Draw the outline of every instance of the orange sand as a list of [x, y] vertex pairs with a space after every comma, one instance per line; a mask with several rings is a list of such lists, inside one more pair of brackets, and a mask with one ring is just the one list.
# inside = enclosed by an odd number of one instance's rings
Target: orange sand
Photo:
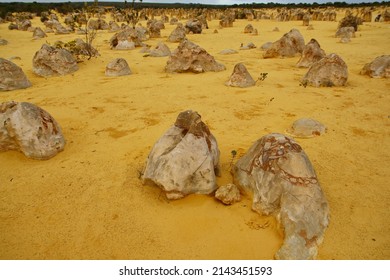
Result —
[[[0, 57], [20, 56], [14, 62], [21, 66], [34, 86], [27, 89], [0, 93], [0, 102], [13, 100], [31, 102], [48, 111], [60, 123], [67, 141], [65, 150], [47, 162], [28, 159], [21, 153], [13, 151], [0, 153], [0, 259], [272, 259], [283, 240], [273, 217], [261, 217], [251, 210], [251, 203], [247, 198], [232, 206], [224, 206], [211, 196], [193, 195], [177, 201], [167, 201], [158, 187], [142, 185], [139, 176], [152, 145], [174, 122], [179, 112], [190, 109], [198, 111], [219, 142], [223, 175], [218, 180], [219, 185], [231, 182], [229, 167], [232, 149], [242, 155], [257, 139], [270, 132], [283, 132], [299, 117], [312, 117], [328, 126], [328, 134], [310, 139], [297, 139], [312, 161], [331, 209], [330, 225], [319, 249], [319, 259], [390, 259], [389, 197], [390, 125], [390, 80], [369, 78], [358, 74], [361, 68], [377, 56], [390, 53], [390, 25], [385, 23], [365, 23], [349, 44], [341, 44], [334, 36], [338, 22], [311, 22], [315, 29], [310, 31], [300, 21], [280, 22], [264, 20], [250, 22], [259, 32], [258, 37], [242, 33], [247, 20], [237, 20], [232, 28], [219, 29], [217, 35], [212, 32], [218, 28], [218, 21], [209, 22], [210, 28], [199, 35], [188, 35], [189, 39], [201, 46], [227, 67], [225, 72], [198, 74], [165, 74], [164, 69], [167, 58], [144, 57], [137, 49], [129, 51], [111, 51], [108, 41], [114, 33], [99, 31], [95, 44], [102, 56], [79, 64], [80, 70], [72, 75], [44, 79], [32, 73], [32, 57], [45, 41], [53, 44], [56, 40], [69, 41], [81, 35], [49, 35], [46, 39], [33, 41], [31, 32], [8, 31], [8, 24], [0, 24], [0, 35], [10, 43], [0, 47]], [[261, 49], [245, 50], [233, 55], [219, 55], [220, 50], [230, 48], [239, 49], [240, 44], [252, 42], [259, 46], [268, 41], [275, 41], [292, 28], [298, 28], [307, 42], [314, 37], [326, 52], [339, 54], [349, 66], [348, 86], [336, 88], [300, 87], [300, 80], [307, 70], [294, 67], [299, 58], [263, 60]], [[269, 76], [254, 87], [243, 89], [225, 87], [225, 83], [237, 62], [243, 62], [255, 79], [265, 72]], [[105, 66], [116, 57], [125, 57], [134, 73], [130, 76], [114, 78], [104, 76]], [[165, 42], [174, 26], [167, 24], [161, 39], [152, 39], [146, 42], [154, 47], [160, 40]], [[32, 26], [44, 26], [36, 17]], [[167, 43], [173, 52], [177, 43]], [[281, 32], [271, 32], [276, 25]]]

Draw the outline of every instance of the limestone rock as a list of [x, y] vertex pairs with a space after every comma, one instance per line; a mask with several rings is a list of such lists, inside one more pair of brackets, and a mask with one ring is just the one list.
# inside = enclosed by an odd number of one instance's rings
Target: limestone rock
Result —
[[344, 38], [348, 39], [356, 37], [355, 36], [355, 31], [354, 27], [342, 27], [338, 29], [335, 35], [336, 38]]
[[28, 79], [23, 71], [19, 66], [12, 62], [8, 60], [1, 58], [0, 59], [0, 91], [7, 91], [26, 88], [31, 86], [31, 82]]
[[229, 80], [225, 83], [228, 86], [245, 88], [246, 87], [254, 86], [256, 82], [255, 81], [250, 74], [244, 64], [240, 63], [239, 63], [235, 65], [232, 75], [231, 75]]
[[238, 51], [231, 49], [225, 49], [221, 51], [218, 53], [224, 55], [237, 54], [238, 52]]
[[322, 241], [329, 222], [329, 210], [327, 201], [323, 193], [314, 169], [306, 154], [298, 143], [291, 138], [281, 134], [274, 133], [265, 136], [254, 143], [244, 156], [240, 158], [233, 167], [233, 175], [235, 184], [253, 197], [252, 210], [267, 215], [278, 214], [279, 220], [284, 230], [284, 243], [276, 254], [276, 259], [314, 259], [317, 254], [317, 247]]
[[190, 194], [211, 194], [216, 188], [216, 180], [215, 176], [219, 174], [219, 158], [220, 154], [216, 140], [207, 127], [202, 121], [200, 115], [196, 112], [189, 110], [179, 114], [174, 125], [155, 143], [148, 157], [145, 169], [142, 178], [144, 183], [153, 182], [161, 188], [165, 193], [168, 199], [178, 199]]
[[256, 46], [253, 42], [249, 42], [248, 44], [244, 46], [245, 45], [241, 44], [240, 49], [241, 50], [248, 50], [256, 48]]
[[153, 48], [150, 52], [150, 56], [155, 57], [162, 57], [171, 55], [171, 52], [168, 46], [165, 44], [161, 42], [159, 42], [155, 48]]
[[120, 26], [114, 21], [110, 21], [109, 24], [109, 32], [118, 32], [120, 30]]
[[251, 24], [247, 24], [244, 29], [244, 33], [253, 33], [254, 32], [254, 28]]
[[315, 39], [311, 39], [307, 44], [303, 50], [301, 57], [297, 64], [297, 67], [310, 67], [313, 63], [318, 61], [325, 57], [326, 55], [324, 50], [322, 50], [319, 44]]
[[228, 184], [218, 188], [215, 194], [215, 198], [221, 201], [222, 203], [226, 205], [230, 205], [240, 201], [241, 200], [241, 196], [240, 191], [235, 184]]
[[260, 48], [260, 49], [265, 50], [267, 50], [271, 48], [273, 43], [271, 42], [267, 42], [263, 44]]
[[371, 62], [365, 65], [361, 71], [360, 74], [364, 75], [368, 75], [373, 78], [390, 78], [390, 55], [384, 55], [376, 57], [372, 62]]
[[302, 118], [295, 121], [294, 122], [291, 127], [287, 129], [287, 133], [297, 138], [309, 138], [322, 135], [325, 134], [326, 130], [327, 130], [325, 126], [321, 123], [313, 119], [309, 118]]
[[35, 53], [33, 60], [33, 72], [38, 75], [45, 77], [56, 76], [60, 76], [73, 73], [79, 69], [76, 60], [70, 52], [65, 49], [57, 48], [44, 44], [39, 51]]
[[11, 101], [0, 104], [0, 151], [15, 150], [20, 151], [26, 156], [30, 158], [43, 160], [51, 158], [64, 149], [65, 144], [65, 140], [60, 127], [51, 115], [39, 107], [33, 104], [25, 102], [18, 103], [18, 102]]
[[188, 21], [187, 21], [185, 25], [186, 33], [199, 34], [203, 33], [202, 32], [202, 22], [198, 19], [193, 19]]
[[263, 56], [264, 58], [287, 57], [293, 57], [299, 54], [301, 54], [305, 46], [304, 39], [300, 32], [296, 29], [292, 29], [292, 30], [285, 34], [278, 40], [273, 43], [271, 47], [266, 52]]
[[172, 31], [168, 38], [168, 41], [171, 42], [182, 42], [186, 37], [186, 30], [182, 24], [178, 22], [176, 28]]
[[323, 86], [327, 87], [338, 86], [343, 86], [346, 84], [348, 77], [348, 68], [345, 62], [336, 54], [333, 53], [328, 55], [320, 60], [312, 64], [308, 71], [305, 75], [302, 80], [302, 85], [309, 85], [317, 87], [321, 87]]
[[172, 54], [168, 60], [167, 64], [165, 68], [166, 72], [176, 72], [180, 73], [185, 72], [190, 72], [199, 73], [211, 71], [221, 71], [226, 69], [225, 66], [215, 61], [214, 57], [209, 54], [206, 50], [195, 44], [186, 39], [185, 39]]
[[8, 43], [8, 41], [4, 39], [0, 39], [0, 46], [3, 45], [7, 45]]
[[118, 50], [126, 50], [133, 49], [136, 47], [142, 46], [142, 41], [139, 34], [136, 30], [132, 28], [127, 26], [126, 28], [115, 34], [113, 36], [110, 40], [111, 49], [112, 48]]
[[39, 27], [38, 27], [34, 29], [33, 35], [33, 39], [38, 39], [47, 37], [46, 33]]
[[155, 20], [151, 20], [153, 21], [148, 22], [148, 27], [150, 38], [160, 38], [161, 36], [161, 29], [164, 29], [165, 27], [163, 22], [161, 21]]
[[106, 66], [105, 75], [107, 76], [111, 76], [115, 77], [119, 76], [130, 75], [131, 73], [131, 71], [128, 64], [126, 60], [122, 58], [117, 58], [112, 61]]

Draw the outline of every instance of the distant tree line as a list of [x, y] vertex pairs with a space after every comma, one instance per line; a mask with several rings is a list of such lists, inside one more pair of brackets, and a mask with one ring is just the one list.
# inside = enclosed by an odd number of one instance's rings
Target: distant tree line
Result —
[[[303, 3], [297, 4], [281, 4], [272, 2], [267, 3], [236, 4], [231, 6], [223, 5], [209, 5], [193, 3], [188, 4], [176, 3], [172, 4], [162, 3], [150, 3], [144, 2], [138, 2], [135, 9], [148, 8], [211, 8], [222, 9], [230, 7], [237, 8], [248, 8], [252, 9], [267, 8], [279, 8], [283, 7], [292, 8], [306, 8], [310, 7], [314, 8], [331, 6], [336, 7], [353, 7], [376, 6], [390, 6], [390, 2], [386, 1], [370, 3], [358, 3], [352, 4], [344, 2], [331, 2], [320, 4], [315, 2], [312, 4]], [[68, 1], [69, 2], [57, 3], [40, 3], [36, 2], [30, 3], [17, 2], [5, 3], [0, 3], [0, 17], [4, 18], [8, 13], [21, 12], [27, 12], [36, 13], [39, 17], [42, 12], [54, 9], [61, 13], [65, 14], [77, 10], [81, 10], [87, 3], [82, 1], [78, 2], [74, 2]], [[127, 1], [115, 2], [109, 2], [99, 1], [99, 6], [111, 6], [119, 9], [128, 7]], [[92, 5], [94, 4], [89, 2], [88, 5]]]

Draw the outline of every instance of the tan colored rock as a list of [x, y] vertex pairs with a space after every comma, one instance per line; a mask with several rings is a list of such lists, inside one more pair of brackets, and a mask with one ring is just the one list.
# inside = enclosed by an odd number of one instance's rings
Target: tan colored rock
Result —
[[278, 40], [273, 43], [271, 47], [267, 50], [263, 56], [265, 58], [288, 57], [293, 57], [299, 54], [300, 55], [304, 49], [305, 45], [304, 39], [300, 32], [296, 29], [292, 29], [292, 30], [285, 34]]
[[376, 57], [372, 62], [366, 64], [361, 71], [360, 74], [365, 75], [367, 75], [373, 78], [390, 78], [390, 55], [384, 55]]
[[105, 75], [108, 76], [115, 77], [119, 76], [130, 75], [131, 73], [131, 71], [128, 64], [126, 60], [122, 58], [117, 58], [112, 61], [106, 66]]
[[30, 158], [43, 160], [51, 158], [64, 149], [65, 144], [65, 140], [60, 127], [51, 115], [39, 107], [33, 104], [25, 102], [18, 103], [18, 102], [11, 101], [0, 104], [0, 151], [16, 150], [21, 152], [26, 156]]
[[237, 186], [233, 184], [228, 184], [218, 188], [215, 194], [215, 198], [222, 202], [223, 204], [227, 205], [231, 205], [241, 200], [241, 196], [239, 188], [237, 188]]
[[243, 88], [253, 86], [257, 83], [256, 82], [252, 77], [243, 63], [239, 63], [235, 65], [233, 72], [229, 79], [225, 84], [225, 85], [233, 87], [239, 87]]
[[7, 91], [19, 89], [23, 89], [31, 86], [31, 82], [28, 79], [23, 71], [19, 66], [12, 62], [3, 58], [0, 58], [0, 91]]
[[186, 30], [182, 24], [178, 22], [176, 28], [172, 31], [168, 38], [168, 41], [171, 42], [182, 42], [186, 37]]
[[301, 57], [297, 64], [297, 67], [310, 67], [313, 63], [318, 61], [325, 57], [326, 55], [325, 51], [321, 48], [317, 40], [313, 39], [311, 39], [306, 45], [304, 49], [303, 50]]
[[287, 133], [291, 135], [296, 138], [309, 138], [318, 136], [322, 135], [326, 133], [327, 129], [324, 125], [316, 120], [309, 118], [302, 118], [295, 121], [294, 122], [291, 127], [287, 129]]

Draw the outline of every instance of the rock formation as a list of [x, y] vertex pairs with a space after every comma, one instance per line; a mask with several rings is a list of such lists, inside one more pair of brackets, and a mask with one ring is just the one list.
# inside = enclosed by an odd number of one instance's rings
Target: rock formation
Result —
[[187, 21], [185, 25], [186, 33], [199, 34], [203, 33], [202, 32], [202, 22], [200, 20], [196, 19], [192, 19], [192, 20]]
[[181, 43], [179, 45], [177, 49], [173, 51], [173, 52], [169, 59], [165, 68], [166, 72], [190, 72], [199, 73], [211, 71], [221, 71], [226, 69], [225, 66], [215, 61], [214, 57], [209, 54], [206, 50], [195, 44], [186, 39]]
[[319, 44], [315, 39], [311, 39], [306, 45], [304, 49], [303, 50], [301, 57], [297, 64], [297, 67], [310, 67], [313, 63], [318, 61], [325, 57], [326, 55], [324, 50], [322, 50]]
[[371, 62], [365, 65], [361, 71], [360, 74], [364, 75], [368, 75], [373, 78], [390, 78], [390, 55], [384, 55], [376, 57], [372, 62]]
[[278, 40], [273, 43], [271, 47], [267, 50], [263, 56], [264, 58], [287, 57], [293, 57], [299, 54], [301, 54], [305, 46], [304, 39], [300, 32], [296, 29], [292, 29], [292, 30], [285, 34]]
[[159, 57], [170, 56], [171, 54], [171, 52], [168, 46], [162, 42], [159, 42], [155, 48], [151, 49], [150, 54], [150, 56], [155, 57]]
[[44, 77], [57, 76], [69, 74], [73, 73], [79, 69], [76, 60], [70, 52], [65, 49], [57, 48], [44, 44], [39, 51], [36, 52], [33, 59], [33, 72], [38, 75]]
[[127, 26], [126, 28], [119, 32], [114, 35], [113, 36], [110, 40], [111, 49], [112, 48], [118, 50], [124, 50], [133, 49], [136, 47], [142, 46], [142, 41], [139, 34], [136, 30], [132, 28]]
[[228, 184], [218, 188], [215, 194], [215, 198], [219, 200], [224, 204], [226, 205], [230, 205], [240, 201], [241, 200], [241, 196], [240, 191], [234, 184]]
[[105, 75], [108, 76], [116, 77], [119, 76], [130, 75], [131, 73], [131, 71], [128, 64], [126, 60], [122, 58], [117, 58], [112, 61], [106, 66]]
[[186, 30], [182, 24], [178, 22], [176, 28], [172, 31], [168, 38], [168, 41], [171, 42], [182, 42], [186, 37]]
[[321, 123], [313, 119], [309, 118], [302, 118], [295, 121], [294, 122], [291, 127], [287, 129], [287, 133], [297, 138], [309, 138], [322, 135], [325, 134], [326, 130], [327, 130], [325, 126]]
[[159, 186], [165, 193], [168, 199], [178, 199], [190, 194], [210, 194], [217, 188], [215, 175], [219, 175], [219, 156], [220, 154], [216, 140], [208, 128], [202, 121], [200, 115], [196, 112], [189, 110], [180, 113], [177, 118], [175, 124], [170, 128], [166, 132], [154, 145], [148, 157], [142, 178], [144, 183], [152, 182]]
[[333, 53], [328, 55], [320, 60], [312, 64], [308, 71], [303, 78], [301, 82], [303, 86], [312, 85], [310, 86], [321, 87], [344, 86], [348, 78], [348, 68], [345, 62], [336, 54]]
[[314, 259], [317, 254], [317, 247], [322, 241], [329, 222], [329, 210], [327, 201], [323, 193], [314, 169], [302, 148], [293, 139], [281, 134], [274, 133], [265, 136], [254, 143], [244, 156], [240, 158], [233, 167], [233, 175], [235, 184], [253, 197], [252, 210], [264, 215], [277, 214], [284, 231], [284, 243], [276, 254], [276, 259]]
[[256, 83], [255, 81], [250, 74], [244, 64], [240, 63], [239, 63], [235, 65], [233, 72], [229, 79], [225, 84], [228, 86], [245, 88], [246, 87], [254, 86]]
[[25, 102], [18, 103], [18, 102], [11, 101], [0, 104], [0, 151], [15, 150], [20, 151], [26, 156], [30, 158], [43, 160], [51, 158], [64, 149], [65, 144], [65, 140], [60, 127], [51, 115], [37, 106], [33, 104]]
[[47, 37], [46, 33], [39, 27], [38, 27], [34, 29], [33, 35], [33, 39], [39, 39]]
[[12, 62], [8, 60], [1, 58], [0, 59], [0, 91], [7, 91], [26, 88], [31, 86], [31, 82], [28, 79], [23, 71], [19, 66]]
[[244, 33], [253, 33], [254, 32], [254, 28], [251, 24], [247, 24], [249, 25], [246, 25], [244, 29]]

